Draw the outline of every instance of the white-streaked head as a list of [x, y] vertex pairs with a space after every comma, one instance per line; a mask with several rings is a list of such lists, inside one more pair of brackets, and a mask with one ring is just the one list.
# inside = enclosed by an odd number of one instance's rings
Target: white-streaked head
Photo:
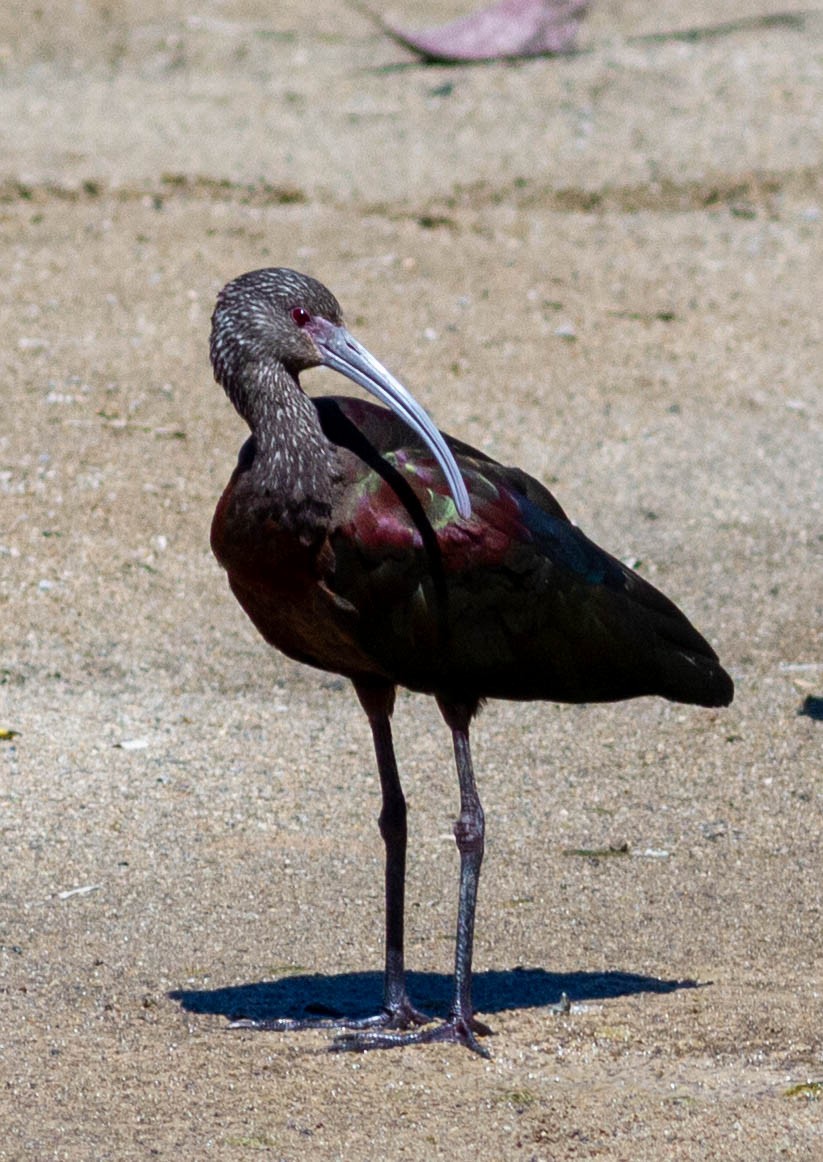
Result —
[[216, 379], [223, 386], [238, 411], [248, 420], [255, 411], [251, 397], [281, 379], [269, 373], [279, 365], [296, 386], [299, 372], [321, 364], [334, 369], [366, 389], [399, 416], [425, 442], [441, 466], [460, 515], [467, 519], [471, 514], [470, 500], [460, 470], [447, 444], [420, 404], [344, 327], [340, 306], [331, 292], [317, 280], [287, 268], [267, 268], [243, 274], [221, 290], [212, 319], [210, 353]]

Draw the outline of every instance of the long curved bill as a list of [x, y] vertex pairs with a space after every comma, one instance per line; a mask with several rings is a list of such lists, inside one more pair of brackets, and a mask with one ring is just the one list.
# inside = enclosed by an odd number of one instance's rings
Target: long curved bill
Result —
[[330, 323], [316, 316], [308, 326], [325, 365], [339, 372], [370, 392], [406, 422], [429, 447], [442, 469], [460, 516], [467, 519], [471, 516], [471, 505], [468, 493], [459, 468], [443, 437], [421, 406], [401, 383], [354, 338], [344, 326]]

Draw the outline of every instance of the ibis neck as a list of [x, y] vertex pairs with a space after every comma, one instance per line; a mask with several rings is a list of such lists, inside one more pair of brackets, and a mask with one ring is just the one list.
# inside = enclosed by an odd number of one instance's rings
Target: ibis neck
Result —
[[292, 525], [317, 527], [328, 523], [337, 471], [336, 452], [323, 433], [315, 406], [294, 377], [282, 367], [275, 369], [259, 366], [255, 371], [255, 390], [244, 395], [245, 407], [239, 409], [252, 430], [256, 453], [252, 470], [256, 490], [276, 512], [278, 519]]

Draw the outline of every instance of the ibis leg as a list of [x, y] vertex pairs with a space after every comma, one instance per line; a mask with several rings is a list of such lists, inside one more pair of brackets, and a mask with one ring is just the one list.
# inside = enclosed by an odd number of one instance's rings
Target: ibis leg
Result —
[[413, 1008], [406, 995], [404, 953], [404, 929], [407, 832], [407, 808], [398, 773], [392, 738], [390, 719], [396, 694], [393, 686], [355, 683], [356, 691], [369, 719], [373, 737], [382, 794], [382, 808], [379, 820], [380, 831], [385, 847], [385, 960], [383, 1013], [369, 1022], [391, 1028], [401, 1028], [428, 1023], [430, 1019]]
[[472, 965], [475, 917], [479, 879], [484, 852], [485, 822], [475, 780], [469, 742], [469, 723], [476, 707], [441, 703], [440, 709], [452, 732], [460, 792], [460, 814], [453, 828], [460, 857], [460, 881], [455, 956], [454, 996], [446, 1027], [454, 1026], [458, 1038], [480, 1054], [489, 1055], [476, 1041], [474, 1034], [487, 1035], [492, 1031], [475, 1018], [472, 999]]
[[[475, 782], [469, 744], [469, 724], [477, 704], [458, 704], [439, 702], [441, 711], [452, 733], [460, 790], [460, 812], [453, 829], [460, 857], [460, 881], [455, 958], [454, 994], [448, 1017], [441, 1023], [408, 1033], [383, 1031], [343, 1034], [335, 1039], [333, 1048], [337, 1050], [360, 1051], [429, 1042], [449, 1042], [462, 1044], [485, 1057], [490, 1056], [476, 1038], [490, 1034], [491, 1030], [475, 1017], [472, 1000], [472, 962], [475, 914], [480, 870], [484, 851], [484, 816]], [[389, 844], [387, 839], [387, 900], [389, 892]], [[387, 942], [387, 989], [389, 977], [388, 948]], [[380, 765], [380, 749], [374, 736]]]
[[[432, 1018], [414, 1008], [408, 998], [405, 985], [404, 936], [405, 880], [407, 842], [406, 803], [398, 773], [393, 745], [390, 720], [395, 698], [395, 687], [389, 683], [358, 683], [354, 686], [369, 720], [373, 737], [382, 792], [382, 806], [379, 825], [385, 848], [385, 962], [383, 1004], [380, 1012], [371, 1016], [349, 1018], [344, 1016], [262, 1019], [239, 1017], [232, 1022], [233, 1027], [286, 1031], [323, 1028], [352, 1030], [338, 1039], [347, 1042], [345, 1048], [370, 1048], [370, 1043], [359, 1044], [368, 1034], [359, 1035], [355, 1030], [402, 1030], [431, 1023]], [[387, 1032], [387, 1038], [400, 1035]]]

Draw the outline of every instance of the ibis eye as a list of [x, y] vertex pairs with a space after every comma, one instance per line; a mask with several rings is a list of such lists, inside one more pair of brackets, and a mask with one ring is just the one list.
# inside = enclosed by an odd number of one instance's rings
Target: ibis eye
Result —
[[301, 328], [305, 327], [311, 320], [311, 315], [305, 308], [298, 306], [291, 309], [291, 316], [295, 324]]

